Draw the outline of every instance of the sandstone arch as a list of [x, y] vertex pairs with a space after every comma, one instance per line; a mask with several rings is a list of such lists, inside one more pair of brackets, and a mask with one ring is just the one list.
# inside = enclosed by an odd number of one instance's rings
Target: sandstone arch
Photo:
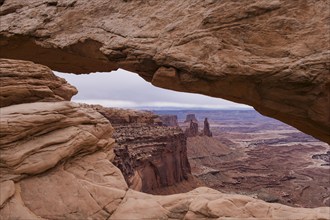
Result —
[[1, 57], [29, 60], [46, 65], [55, 70], [66, 72], [83, 73], [98, 71], [109, 71], [121, 68], [138, 73], [142, 77], [157, 86], [180, 91], [200, 93], [250, 105], [263, 114], [283, 121], [330, 144], [330, 66], [329, 53], [329, 10], [323, 10], [330, 7], [329, 0], [301, 0], [297, 2], [284, 0], [260, 1], [247, 0], [235, 2], [227, 0], [223, 1], [164, 1], [121, 1], [89, 0], [76, 1], [72, 0], [37, 0], [25, 1], [5, 0], [0, 9], [0, 33]]

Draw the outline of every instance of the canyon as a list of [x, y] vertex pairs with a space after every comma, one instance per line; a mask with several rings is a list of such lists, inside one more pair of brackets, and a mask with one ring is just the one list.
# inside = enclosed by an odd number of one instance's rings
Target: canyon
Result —
[[200, 127], [204, 124], [203, 119], [208, 116], [213, 137], [199, 135], [187, 138], [187, 151], [193, 174], [207, 186], [222, 192], [247, 195], [270, 202], [274, 202], [299, 207], [309, 207], [330, 206], [330, 196], [329, 182], [330, 180], [329, 155], [330, 146], [307, 135], [291, 127], [273, 119], [264, 117], [252, 110], [165, 110], [154, 112], [158, 114], [174, 114], [178, 116], [179, 124], [182, 128], [189, 127], [189, 123], [185, 122], [185, 115], [193, 113]]
[[[140, 123], [150, 124], [153, 119], [156, 123], [156, 131], [160, 122], [153, 116], [149, 117], [147, 113], [138, 113], [130, 111], [105, 111], [99, 107], [70, 102], [69, 95], [60, 101], [48, 101], [43, 90], [36, 90], [33, 95], [42, 98], [36, 102], [20, 103], [13, 101], [11, 105], [1, 108], [1, 134], [0, 138], [1, 148], [1, 183], [0, 188], [1, 202], [0, 215], [2, 219], [88, 219], [143, 219], [147, 218], [156, 219], [163, 218], [182, 219], [211, 218], [227, 216], [243, 218], [280, 218], [284, 217], [299, 219], [326, 219], [330, 213], [330, 209], [326, 206], [312, 209], [291, 207], [279, 204], [272, 204], [250, 197], [242, 195], [227, 194], [205, 187], [200, 187], [186, 193], [176, 194], [164, 196], [152, 195], [129, 189], [122, 171], [113, 164], [120, 153], [114, 151], [116, 145], [126, 143], [132, 137], [132, 133], [127, 137], [125, 132], [119, 130], [116, 137], [114, 127], [122, 123], [124, 129], [130, 129]], [[15, 68], [19, 73], [32, 77], [28, 81], [38, 80], [38, 72], [33, 70], [40, 70], [50, 78], [56, 77], [48, 68], [26, 61], [0, 59], [0, 73], [1, 79], [5, 80], [10, 72], [9, 66], [14, 65], [30, 66], [30, 68]], [[61, 88], [67, 88], [68, 92], [76, 91], [62, 79], [58, 79], [61, 83]], [[13, 86], [20, 84], [20, 80], [11, 80], [6, 86]], [[170, 128], [166, 127], [167, 131], [174, 135], [178, 134], [175, 127]], [[46, 81], [41, 78], [45, 86], [51, 89], [52, 80]], [[176, 159], [184, 164], [179, 152], [175, 152]], [[138, 143], [134, 142], [127, 149], [135, 148]], [[184, 170], [176, 176], [184, 179]], [[160, 148], [157, 153], [161, 151], [168, 153], [167, 149]], [[178, 143], [177, 149], [185, 153]], [[50, 91], [47, 95], [54, 96]], [[113, 120], [114, 126], [108, 121]], [[126, 161], [118, 160], [120, 164]], [[135, 151], [142, 154], [144, 151]], [[146, 183], [147, 189], [151, 186]], [[180, 131], [179, 136], [184, 133]], [[171, 181], [169, 177], [167, 184]]]
[[[100, 106], [92, 106], [99, 112], [107, 118], [115, 130], [113, 137], [116, 141], [114, 148], [114, 152], [116, 156], [112, 163], [121, 170], [129, 187], [135, 190], [153, 194], [170, 194], [187, 192], [199, 186], [199, 181], [191, 175], [190, 165], [188, 161], [186, 139], [185, 135], [177, 125], [176, 117], [160, 117], [150, 112], [145, 112], [129, 110], [108, 108]], [[172, 126], [165, 125], [170, 123]]]
[[[193, 161], [189, 166], [186, 156], [192, 153], [182, 131], [178, 129], [172, 119], [166, 122], [175, 126], [163, 126], [161, 119], [147, 113], [112, 109], [71, 102], [71, 97], [78, 92], [75, 88], [53, 74], [52, 70], [79, 74], [97, 72], [108, 72], [121, 68], [134, 72], [153, 85], [178, 91], [198, 93], [251, 105], [259, 112], [282, 121], [329, 144], [330, 136], [329, 12], [330, 2], [325, 0], [301, 0], [297, 1], [275, 0], [214, 1], [210, 0], [168, 1], [133, 1], [77, 0], [0, 0], [0, 64], [1, 90], [0, 179], [0, 219], [195, 219], [199, 218], [300, 219], [329, 219], [330, 213], [327, 194], [326, 177], [322, 173], [328, 160], [327, 145], [319, 146], [315, 155], [315, 146], [293, 145], [287, 157], [283, 155], [289, 151], [280, 147], [283, 138], [301, 140], [307, 138], [286, 131], [281, 137], [268, 133], [262, 141], [256, 142], [253, 134], [233, 134], [227, 130], [235, 131], [235, 127], [212, 129], [212, 121], [209, 125], [212, 135], [205, 130], [208, 135], [191, 137], [194, 143], [217, 145], [222, 161], [210, 161], [198, 170]], [[188, 192], [170, 195], [153, 195], [142, 192], [167, 194], [200, 185], [190, 174], [190, 170], [205, 178], [206, 184], [213, 184], [211, 177], [221, 174], [224, 181], [219, 185], [225, 193], [206, 187], [200, 187]], [[293, 204], [301, 196], [315, 193], [324, 199], [319, 207], [311, 207], [319, 201], [306, 201], [306, 208], [266, 202], [260, 199]], [[267, 184], [262, 177], [274, 169], [274, 191], [261, 192], [257, 195], [241, 195], [254, 183], [257, 191]], [[291, 191], [298, 189], [298, 194], [288, 195], [275, 189], [283, 182], [288, 183]], [[315, 180], [308, 177], [312, 174], [325, 177], [318, 189], [314, 190]], [[271, 157], [273, 153], [286, 165], [280, 170]], [[277, 174], [301, 164], [300, 172]], [[229, 155], [229, 147], [242, 142], [241, 147]], [[309, 161], [301, 160], [302, 156], [313, 152]], [[240, 178], [246, 170], [255, 174], [245, 178]], [[241, 194], [232, 193], [238, 185], [243, 190]], [[244, 163], [253, 164], [252, 168], [245, 167]], [[267, 148], [264, 144], [270, 144], [274, 148]]]

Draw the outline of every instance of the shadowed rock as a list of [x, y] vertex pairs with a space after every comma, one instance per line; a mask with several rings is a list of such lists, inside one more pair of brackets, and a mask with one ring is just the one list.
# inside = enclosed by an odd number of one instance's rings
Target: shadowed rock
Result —
[[[169, 127], [158, 124], [160, 120], [157, 115], [147, 112], [128, 110], [118, 110], [110, 108], [103, 108], [97, 106], [98, 111], [102, 113], [111, 122], [115, 129], [114, 136], [116, 142], [114, 150], [116, 156], [113, 162], [122, 172], [130, 188], [144, 192], [152, 193], [171, 194], [167, 191], [166, 187], [177, 185], [184, 181], [188, 181], [188, 176], [192, 177], [187, 156], [186, 139], [182, 130], [178, 127]], [[190, 181], [190, 186], [182, 191], [186, 192], [196, 187], [194, 181]], [[133, 117], [135, 114], [134, 120], [126, 120], [128, 115]], [[178, 189], [177, 192], [183, 192]]]
[[203, 133], [202, 134], [209, 137], [212, 137], [212, 132], [210, 130], [210, 126], [207, 118], [205, 118], [204, 123]]
[[226, 0], [220, 1], [184, 1], [179, 3], [175, 0], [165, 1], [115, 1], [110, 4], [107, 0], [53, 1], [46, 0], [30, 1], [6, 0], [0, 8], [1, 23], [0, 30], [1, 57], [30, 60], [46, 65], [52, 69], [64, 72], [84, 73], [115, 70], [121, 68], [138, 73], [142, 77], [156, 86], [179, 91], [198, 93], [251, 105], [262, 114], [278, 119], [330, 144], [330, 96], [329, 25], [326, 21], [329, 16], [330, 1], [307, 0], [299, 3], [294, 1], [272, 0], [253, 1], [249, 0], [237, 1]]
[[194, 137], [198, 135], [198, 123], [195, 122], [191, 120], [188, 128], [186, 128], [185, 132], [185, 136], [188, 137]]

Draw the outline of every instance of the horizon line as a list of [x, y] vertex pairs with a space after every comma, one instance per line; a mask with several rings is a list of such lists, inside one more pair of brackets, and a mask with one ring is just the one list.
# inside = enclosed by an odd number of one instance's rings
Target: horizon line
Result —
[[73, 99], [72, 101], [81, 103], [90, 104], [100, 105], [106, 107], [114, 108], [118, 108], [144, 110], [254, 110], [254, 108], [250, 106], [241, 104], [229, 105], [201, 105], [189, 103], [163, 102], [150, 102], [138, 103], [130, 101], [118, 100], [93, 99]]

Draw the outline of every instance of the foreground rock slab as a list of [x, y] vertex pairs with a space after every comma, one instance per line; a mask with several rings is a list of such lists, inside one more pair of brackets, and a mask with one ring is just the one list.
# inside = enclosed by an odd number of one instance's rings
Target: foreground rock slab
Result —
[[28, 103], [42, 101], [40, 102], [63, 101], [70, 101], [72, 96], [77, 93], [77, 89], [69, 84], [63, 79], [54, 75], [50, 69], [44, 66], [32, 63], [33, 62], [4, 59], [0, 59], [0, 78], [1, 82], [0, 93], [0, 107], [23, 103]]
[[91, 108], [84, 108], [77, 104], [69, 102], [61, 102], [47, 103], [39, 102], [37, 103], [19, 104], [1, 108], [1, 116], [0, 120], [1, 130], [0, 142], [1, 176], [0, 180], [20, 179], [25, 176], [39, 174], [55, 166], [61, 161], [66, 160], [78, 154], [88, 153], [92, 153], [100, 149], [112, 149], [113, 140], [112, 135], [113, 129], [109, 122], [100, 114]]
[[330, 104], [329, 99], [330, 95], [329, 26], [328, 22], [330, 2], [310, 0], [299, 2], [281, 0], [207, 1], [203, 0], [178, 2], [174, 0], [166, 1], [112, 1], [110, 5], [107, 0], [41, 0], [25, 1], [5, 0], [0, 7], [1, 24], [0, 33], [1, 57], [30, 60], [46, 65], [52, 69], [65, 72], [84, 73], [100, 71], [109, 71], [121, 68], [135, 72], [154, 85], [174, 90], [198, 93], [218, 97], [253, 106], [256, 110], [265, 115], [276, 118], [324, 141], [330, 144]]

